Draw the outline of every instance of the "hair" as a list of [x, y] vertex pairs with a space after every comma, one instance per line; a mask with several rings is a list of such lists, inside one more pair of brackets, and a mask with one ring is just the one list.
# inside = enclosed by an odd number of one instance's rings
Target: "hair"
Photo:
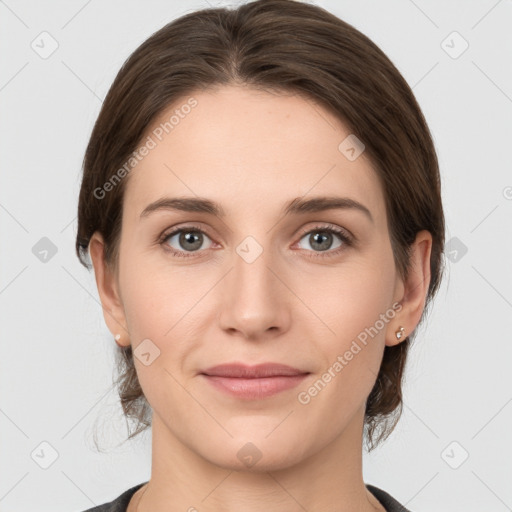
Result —
[[[371, 40], [352, 26], [319, 6], [291, 0], [257, 0], [232, 8], [209, 8], [185, 14], [164, 26], [139, 46], [123, 64], [108, 92], [91, 134], [83, 159], [83, 176], [79, 195], [76, 252], [81, 263], [90, 270], [88, 247], [93, 232], [101, 232], [105, 243], [105, 262], [113, 269], [117, 269], [124, 191], [130, 176], [122, 179], [107, 193], [97, 194], [130, 157], [157, 116], [178, 100], [193, 92], [225, 85], [241, 85], [273, 93], [293, 93], [315, 102], [331, 112], [365, 144], [365, 151], [384, 190], [388, 226], [395, 265], [400, 276], [405, 280], [410, 268], [410, 248], [419, 230], [428, 230], [432, 236], [430, 263], [431, 277], [420, 324], [440, 284], [444, 267], [443, 255], [445, 227], [437, 156], [428, 126], [410, 87], [390, 60]], [[402, 412], [402, 379], [409, 346], [417, 331], [413, 331], [400, 344], [385, 347], [380, 369], [373, 388], [367, 398], [364, 422], [367, 446], [371, 451], [393, 431]], [[151, 425], [150, 408], [138, 381], [131, 346], [117, 351], [118, 391], [125, 418], [137, 423], [128, 440]]]

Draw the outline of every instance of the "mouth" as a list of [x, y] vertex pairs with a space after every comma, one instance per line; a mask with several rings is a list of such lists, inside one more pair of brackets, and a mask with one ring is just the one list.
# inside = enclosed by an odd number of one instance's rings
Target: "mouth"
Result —
[[205, 370], [199, 374], [217, 390], [223, 392], [240, 399], [257, 400], [269, 397], [297, 386], [310, 373], [290, 366], [274, 363], [266, 363], [254, 366], [237, 363], [219, 365]]

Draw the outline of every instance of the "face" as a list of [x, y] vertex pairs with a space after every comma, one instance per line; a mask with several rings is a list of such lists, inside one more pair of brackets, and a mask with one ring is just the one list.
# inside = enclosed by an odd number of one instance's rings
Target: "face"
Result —
[[[140, 384], [158, 422], [170, 437], [204, 459], [219, 466], [240, 469], [248, 465], [244, 455], [260, 458], [257, 469], [287, 467], [319, 452], [341, 436], [355, 420], [362, 421], [365, 402], [375, 382], [385, 345], [393, 343], [397, 312], [392, 305], [403, 298], [404, 288], [395, 268], [388, 230], [383, 190], [365, 153], [350, 159], [338, 147], [350, 133], [337, 118], [313, 102], [292, 94], [274, 94], [233, 86], [192, 94], [197, 103], [193, 108], [180, 110], [179, 122], [167, 133], [161, 127], [188, 98], [166, 110], [146, 133], [156, 143], [130, 173], [125, 193], [116, 291], [120, 307], [110, 309], [129, 334]], [[297, 369], [301, 376], [260, 379], [258, 383], [203, 375], [209, 368], [226, 363], [248, 364], [277, 363]], [[152, 203], [177, 198], [191, 201], [159, 208]], [[319, 198], [338, 200], [327, 209]]]

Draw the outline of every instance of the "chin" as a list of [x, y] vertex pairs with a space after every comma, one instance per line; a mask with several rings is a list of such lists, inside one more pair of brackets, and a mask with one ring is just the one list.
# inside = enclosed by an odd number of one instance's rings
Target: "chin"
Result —
[[217, 444], [216, 450], [200, 454], [216, 466], [235, 471], [244, 471], [254, 473], [282, 470], [290, 467], [300, 462], [304, 456], [304, 449], [299, 440], [295, 440], [289, 436], [275, 436], [274, 440], [275, 431], [267, 438], [259, 431], [258, 435], [252, 437], [246, 433], [242, 436], [230, 439], [223, 447], [222, 443]]

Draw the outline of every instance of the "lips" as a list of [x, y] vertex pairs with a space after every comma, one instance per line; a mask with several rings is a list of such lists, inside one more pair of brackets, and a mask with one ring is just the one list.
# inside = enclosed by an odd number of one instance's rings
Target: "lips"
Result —
[[280, 376], [295, 376], [310, 373], [286, 365], [275, 363], [265, 363], [251, 366], [240, 363], [227, 363], [209, 368], [201, 372], [206, 375], [233, 378], [242, 378], [246, 379], [271, 377]]
[[268, 363], [252, 366], [239, 363], [232, 363], [212, 367], [201, 372], [201, 376], [215, 389], [238, 399], [251, 400], [261, 400], [297, 386], [309, 373], [287, 365]]

